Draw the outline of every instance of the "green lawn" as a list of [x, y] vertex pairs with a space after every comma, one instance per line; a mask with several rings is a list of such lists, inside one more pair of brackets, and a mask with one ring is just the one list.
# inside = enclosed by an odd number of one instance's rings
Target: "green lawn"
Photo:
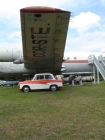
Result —
[[105, 140], [105, 83], [102, 83], [98, 85], [90, 84], [86, 84], [80, 87], [81, 86], [72, 87], [68, 85], [64, 85], [64, 87], [58, 91], [54, 92], [46, 91], [38, 91], [27, 93], [20, 92], [17, 86], [11, 87], [0, 87], [0, 140]]

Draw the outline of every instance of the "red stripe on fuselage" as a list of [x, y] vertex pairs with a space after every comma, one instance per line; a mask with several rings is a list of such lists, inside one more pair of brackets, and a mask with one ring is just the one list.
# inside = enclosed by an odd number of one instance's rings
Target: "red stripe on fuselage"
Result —
[[88, 63], [88, 60], [67, 60], [62, 63]]

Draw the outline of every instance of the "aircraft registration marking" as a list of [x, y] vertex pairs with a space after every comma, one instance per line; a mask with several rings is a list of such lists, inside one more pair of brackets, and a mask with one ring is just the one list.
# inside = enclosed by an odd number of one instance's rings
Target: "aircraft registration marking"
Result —
[[[50, 27], [46, 28], [46, 31], [44, 32], [43, 28], [39, 28], [39, 31], [37, 32], [35, 32], [35, 30], [32, 26], [30, 29], [31, 34], [31, 38], [32, 42], [31, 43], [35, 45], [32, 46], [33, 56], [36, 57], [44, 57], [46, 52], [46, 48], [47, 48], [45, 44], [49, 43], [48, 42], [48, 40], [44, 38], [47, 38], [47, 36], [43, 36], [50, 33]], [[39, 39], [40, 38], [42, 39]]]

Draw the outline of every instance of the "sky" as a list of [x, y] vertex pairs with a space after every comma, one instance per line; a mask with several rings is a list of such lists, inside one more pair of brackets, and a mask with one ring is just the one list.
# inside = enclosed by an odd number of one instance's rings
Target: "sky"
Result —
[[68, 30], [66, 43], [65, 48], [65, 52], [63, 53], [76, 52], [105, 52], [105, 0], [8, 0], [10, 1], [4, 0], [0, 0], [0, 48], [8, 49], [13, 48], [22, 48], [21, 28], [20, 21], [20, 9], [25, 7], [32, 6], [48, 6], [60, 9], [63, 9], [71, 12], [71, 16]]

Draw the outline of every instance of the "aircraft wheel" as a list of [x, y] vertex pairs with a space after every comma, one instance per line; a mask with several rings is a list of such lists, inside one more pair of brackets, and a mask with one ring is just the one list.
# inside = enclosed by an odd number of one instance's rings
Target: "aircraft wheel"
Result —
[[24, 86], [22, 90], [24, 91], [22, 92], [29, 92], [30, 90], [29, 86]]
[[59, 88], [55, 85], [51, 85], [50, 88], [51, 91], [55, 91]]

